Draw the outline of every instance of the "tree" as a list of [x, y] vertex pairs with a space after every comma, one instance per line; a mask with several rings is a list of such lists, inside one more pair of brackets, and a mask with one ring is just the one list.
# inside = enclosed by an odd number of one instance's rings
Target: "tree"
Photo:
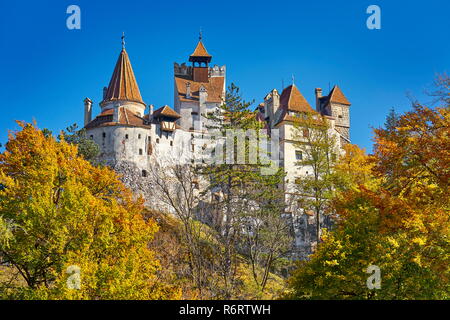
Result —
[[62, 131], [61, 135], [67, 143], [76, 144], [78, 148], [78, 155], [83, 157], [86, 160], [90, 162], [95, 165], [99, 164], [98, 161], [98, 157], [100, 153], [100, 147], [91, 139], [86, 136], [86, 129], [82, 129], [78, 130], [77, 124], [73, 124], [66, 129], [67, 132]]
[[[223, 246], [223, 250], [220, 254], [221, 275], [225, 284], [224, 294], [225, 298], [229, 298], [236, 286], [236, 273], [239, 263], [238, 253], [247, 255], [251, 262], [255, 282], [262, 291], [265, 287], [269, 271], [273, 264], [284, 252], [288, 236], [288, 230], [285, 221], [280, 218], [285, 206], [279, 187], [282, 181], [283, 172], [279, 171], [272, 176], [266, 176], [262, 174], [261, 169], [268, 165], [263, 163], [261, 155], [265, 151], [260, 148], [260, 141], [268, 135], [261, 132], [262, 124], [256, 120], [256, 114], [248, 109], [253, 102], [248, 102], [243, 99], [239, 88], [232, 83], [227, 90], [224, 103], [213, 113], [206, 117], [210, 120], [208, 128], [218, 130], [220, 134], [215, 143], [220, 143], [225, 139], [223, 157], [225, 161], [202, 167], [202, 174], [208, 181], [206, 191], [217, 196], [211, 206], [216, 217], [214, 227], [217, 232], [218, 240]], [[254, 133], [254, 140], [244, 138], [247, 129]], [[252, 151], [261, 156], [255, 161], [250, 161]], [[278, 235], [275, 239], [268, 231], [271, 227], [273, 232]], [[261, 277], [257, 269], [261, 267], [264, 271]], [[216, 154], [217, 158], [222, 158], [222, 154]]]
[[395, 108], [392, 107], [387, 117], [384, 125], [385, 129], [389, 131], [394, 129], [398, 123], [399, 117], [400, 116], [396, 113]]
[[148, 245], [158, 228], [153, 220], [144, 220], [142, 215], [143, 199], [134, 200], [130, 191], [124, 187], [114, 172], [107, 168], [95, 167], [78, 155], [77, 147], [66, 142], [62, 136], [60, 143], [50, 136], [46, 136], [32, 124], [20, 123], [22, 130], [10, 135], [5, 152], [0, 155], [0, 183], [5, 186], [0, 192], [0, 254], [6, 264], [19, 272], [20, 278], [13, 285], [3, 289], [4, 295], [17, 298], [32, 299], [160, 299], [179, 297], [179, 290], [155, 280], [159, 265]]
[[[189, 164], [170, 163], [166, 159], [164, 167], [155, 159], [154, 165], [150, 167], [150, 176], [154, 191], [161, 203], [173, 213], [178, 218], [181, 223], [182, 229], [181, 236], [188, 254], [189, 275], [194, 284], [194, 288], [198, 291], [198, 296], [200, 299], [211, 298], [210, 294], [216, 294], [217, 280], [214, 276], [216, 267], [214, 261], [214, 257], [211, 257], [211, 248], [208, 244], [214, 243], [215, 237], [206, 225], [198, 221], [199, 209], [199, 205], [203, 198], [199, 190], [200, 178], [198, 174], [198, 168]], [[165, 210], [160, 204], [160, 209]]]
[[299, 206], [305, 211], [313, 211], [315, 215], [316, 229], [316, 237], [317, 245], [319, 245], [321, 236], [321, 223], [322, 215], [330, 212], [329, 207], [329, 201], [333, 194], [333, 174], [332, 169], [337, 157], [338, 151], [336, 145], [336, 138], [331, 133], [330, 125], [327, 119], [317, 114], [305, 113], [300, 116], [298, 116], [294, 124], [294, 137], [295, 145], [302, 154], [302, 159], [297, 162], [298, 167], [306, 167], [310, 169], [311, 174], [301, 176], [296, 179]]
[[[246, 227], [241, 233], [241, 251], [249, 258], [254, 282], [262, 293], [265, 289], [270, 271], [276, 261], [285, 256], [290, 250], [292, 243], [292, 238], [290, 234], [290, 227], [283, 215], [287, 206], [285, 201], [284, 190], [278, 186], [282, 184], [285, 175], [281, 169], [275, 174], [266, 176], [256, 174], [253, 186], [247, 185], [248, 191], [247, 198], [249, 205], [243, 214], [243, 219]], [[262, 272], [258, 269], [262, 268]]]
[[[450, 138], [448, 134], [450, 125], [450, 110], [447, 99], [449, 92], [443, 85], [439, 90], [445, 93], [440, 101], [444, 104], [433, 109], [414, 102], [413, 110], [398, 117], [395, 125], [375, 130], [375, 146], [373, 155], [365, 156], [355, 147], [346, 147], [347, 154], [339, 162], [335, 169], [345, 177], [331, 203], [339, 218], [336, 229], [324, 235], [324, 241], [308, 262], [302, 263], [289, 281], [295, 298], [333, 299], [448, 299], [449, 277], [450, 224], [449, 213], [449, 190]], [[381, 269], [381, 289], [368, 289], [366, 270], [372, 264]]]

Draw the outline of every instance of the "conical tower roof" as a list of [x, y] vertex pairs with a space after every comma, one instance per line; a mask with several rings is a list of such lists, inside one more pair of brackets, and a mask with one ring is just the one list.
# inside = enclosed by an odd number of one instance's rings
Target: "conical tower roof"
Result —
[[111, 101], [116, 101], [118, 100], [135, 102], [145, 104], [142, 99], [138, 85], [127, 53], [124, 47], [120, 54], [115, 67], [114, 71], [107, 89], [107, 91], [101, 104]]

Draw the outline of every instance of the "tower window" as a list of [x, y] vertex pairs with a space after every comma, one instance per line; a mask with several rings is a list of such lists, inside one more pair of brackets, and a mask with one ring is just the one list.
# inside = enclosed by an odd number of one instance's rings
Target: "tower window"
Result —
[[142, 155], [143, 154], [143, 150], [141, 149], [139, 149], [139, 155]]
[[302, 152], [297, 150], [295, 153], [296, 157], [296, 160], [302, 160], [303, 158]]
[[141, 134], [138, 134], [138, 139], [141, 139]]
[[142, 177], [147, 177], [147, 171], [146, 170], [142, 170]]
[[303, 137], [309, 137], [309, 130], [307, 129], [303, 129]]
[[104, 138], [106, 138], [106, 133], [104, 131], [102, 134], [103, 139]]
[[173, 146], [173, 141], [170, 141], [170, 146]]
[[125, 139], [128, 139], [129, 137], [129, 135], [127, 133], [125, 136]]
[[156, 143], [160, 143], [158, 142], [160, 141], [158, 137], [156, 140]]
[[94, 135], [90, 135], [90, 138], [92, 141], [94, 137], [92, 136]]

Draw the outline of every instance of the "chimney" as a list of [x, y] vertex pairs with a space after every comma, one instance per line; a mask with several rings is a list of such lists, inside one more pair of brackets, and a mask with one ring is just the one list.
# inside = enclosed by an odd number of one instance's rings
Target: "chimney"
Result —
[[113, 122], [114, 122], [118, 123], [119, 121], [119, 108], [121, 107], [117, 106], [114, 106], [113, 117]]
[[191, 98], [191, 90], [190, 86], [191, 86], [190, 82], [186, 82], [186, 98], [189, 99]]
[[107, 94], [108, 89], [109, 88], [105, 87], [103, 89], [103, 101], [105, 99]]
[[92, 100], [88, 99], [90, 98], [85, 98], [84, 101], [84, 126], [86, 126], [92, 119]]
[[321, 112], [320, 100], [319, 100], [322, 96], [322, 90], [321, 88], [317, 88], [315, 89], [316, 103], [316, 110], [319, 112]]
[[199, 101], [200, 107], [204, 106], [206, 104], [207, 96], [208, 96], [207, 89], [202, 85], [199, 90]]
[[278, 89], [273, 89], [271, 93], [272, 99], [272, 107], [269, 113], [270, 118], [271, 116], [271, 122], [276, 114], [276, 113], [280, 107], [280, 96], [277, 90]]

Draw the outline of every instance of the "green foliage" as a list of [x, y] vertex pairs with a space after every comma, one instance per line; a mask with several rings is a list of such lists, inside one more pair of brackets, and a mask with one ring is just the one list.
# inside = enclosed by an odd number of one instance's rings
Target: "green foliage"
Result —
[[73, 124], [66, 129], [66, 132], [62, 131], [61, 137], [67, 142], [71, 144], [77, 145], [78, 149], [78, 155], [83, 157], [86, 160], [90, 162], [95, 165], [99, 164], [98, 163], [98, 157], [100, 153], [100, 147], [91, 139], [86, 136], [86, 129], [82, 129], [78, 130], [77, 124]]

